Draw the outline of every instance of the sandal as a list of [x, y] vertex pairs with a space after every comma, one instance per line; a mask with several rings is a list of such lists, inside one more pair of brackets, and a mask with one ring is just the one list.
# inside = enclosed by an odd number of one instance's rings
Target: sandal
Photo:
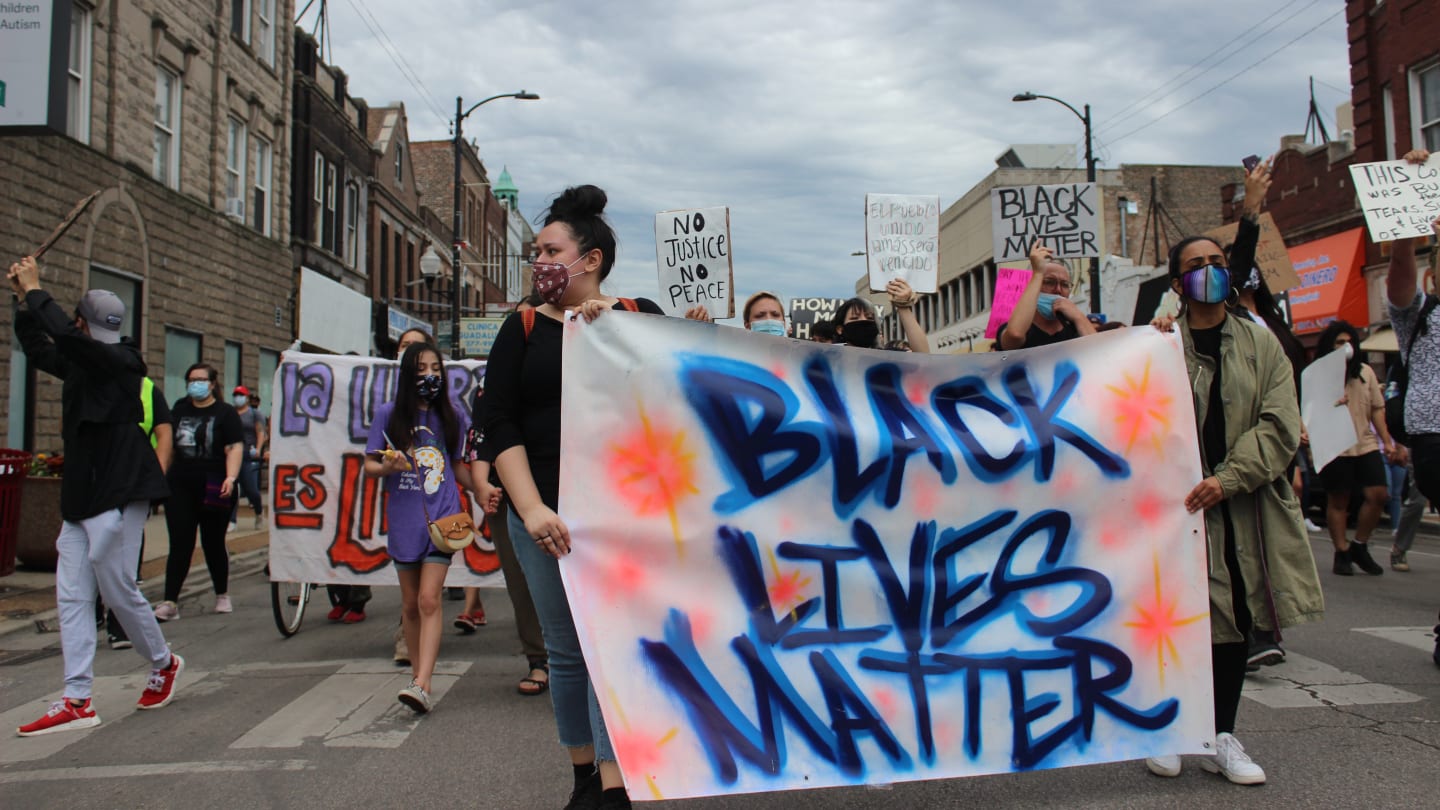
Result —
[[544, 681], [528, 675], [520, 680], [516, 690], [523, 696], [541, 696], [549, 689], [549, 674], [548, 663], [540, 663], [531, 667], [531, 672], [540, 671], [546, 673]]

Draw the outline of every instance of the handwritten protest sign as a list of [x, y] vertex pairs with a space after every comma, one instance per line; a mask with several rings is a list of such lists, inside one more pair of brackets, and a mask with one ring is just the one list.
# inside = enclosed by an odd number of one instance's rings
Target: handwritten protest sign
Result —
[[937, 291], [939, 263], [938, 259], [940, 206], [938, 196], [877, 194], [867, 194], [865, 202], [866, 212], [866, 253], [870, 287], [871, 291], [884, 291], [888, 282], [896, 278], [904, 280], [918, 293], [933, 293]]
[[1033, 242], [1038, 238], [1045, 245], [1051, 248], [1057, 258], [1099, 257], [1099, 220], [1096, 187], [1094, 183], [1061, 184], [994, 188], [991, 192], [992, 233], [995, 262], [1028, 258]]
[[1202, 478], [1192, 399], [1178, 343], [1155, 329], [1129, 329], [1020, 353], [948, 356], [883, 353], [804, 343], [653, 316], [615, 313], [565, 327], [560, 510], [571, 532], [573, 553], [560, 566], [590, 674], [631, 795], [652, 799], [955, 777], [1206, 751], [1213, 736], [1208, 585], [1202, 515], [1186, 513], [1182, 498]]
[[708, 208], [660, 212], [656, 216], [655, 225], [660, 296], [660, 306], [671, 316], [683, 316], [686, 311], [698, 305], [704, 305], [713, 319], [734, 317], [733, 271], [728, 207]]
[[846, 299], [810, 297], [811, 298], [791, 298], [789, 316], [791, 337], [802, 340], [812, 340], [811, 328], [819, 321], [833, 319]]
[[1347, 345], [1312, 361], [1302, 372], [1300, 405], [1302, 421], [1310, 438], [1312, 462], [1315, 470], [1323, 470], [1329, 463], [1354, 446], [1359, 441], [1348, 406], [1337, 404], [1345, 393], [1346, 370], [1352, 349]]
[[1440, 153], [1432, 155], [1425, 164], [1415, 164], [1400, 160], [1350, 165], [1350, 172], [1372, 241], [1379, 242], [1431, 235], [1431, 223], [1440, 213]]
[[[393, 399], [398, 363], [383, 359], [285, 352], [274, 377], [271, 419], [271, 514], [269, 562], [271, 580], [325, 584], [394, 585], [398, 582], [386, 551], [385, 493], [382, 480], [363, 475], [364, 451], [372, 418], [379, 406]], [[486, 535], [454, 557], [446, 581], [450, 585], [501, 585], [498, 555]], [[466, 409], [484, 376], [484, 364], [473, 361], [446, 362], [447, 381], [455, 407]], [[481, 510], [471, 507], [477, 527], [483, 524]], [[462, 503], [471, 506], [471, 500], [462, 491]]]
[[989, 319], [984, 336], [988, 339], [995, 339], [1001, 327], [1008, 322], [1016, 304], [1023, 293], [1032, 275], [1032, 271], [1028, 269], [1006, 268], [998, 268], [996, 288]]
[[[1256, 250], [1255, 260], [1271, 292], [1276, 295], [1301, 285], [1301, 279], [1294, 269], [1290, 255], [1282, 235], [1270, 212], [1263, 212], [1259, 218], [1260, 235]], [[1230, 246], [1235, 240], [1239, 223], [1232, 223], [1210, 231], [1204, 234], [1222, 246]]]

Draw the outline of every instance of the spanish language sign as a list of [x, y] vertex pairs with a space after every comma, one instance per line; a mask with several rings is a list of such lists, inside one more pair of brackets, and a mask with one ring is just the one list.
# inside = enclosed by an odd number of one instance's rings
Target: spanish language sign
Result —
[[1429, 236], [1431, 232], [1430, 223], [1440, 216], [1440, 153], [1432, 154], [1425, 164], [1415, 164], [1400, 160], [1350, 165], [1350, 171], [1358, 199], [1363, 210], [1371, 239], [1376, 242], [1392, 241], [1403, 238]]
[[889, 281], [897, 278], [905, 281], [918, 293], [934, 293], [938, 290], [940, 205], [938, 196], [878, 194], [867, 194], [865, 199], [866, 217], [866, 251], [870, 290], [884, 291]]
[[1036, 238], [1051, 249], [1057, 258], [1099, 257], [1100, 253], [1098, 232], [1099, 221], [1096, 185], [1092, 183], [1061, 184], [995, 188], [991, 190], [992, 234], [996, 262], [1027, 258]]
[[[382, 480], [363, 474], [364, 451], [372, 417], [379, 406], [393, 399], [399, 363], [383, 359], [284, 352], [273, 382], [270, 485], [271, 499], [269, 567], [272, 581], [336, 584], [398, 585], [386, 548], [385, 492]], [[498, 556], [487, 534], [453, 557], [447, 585], [501, 585]], [[484, 363], [464, 361], [446, 363], [447, 381], [455, 407], [466, 409], [484, 376]], [[477, 526], [483, 526], [483, 515], [462, 489], [461, 502], [471, 509]]]
[[503, 317], [474, 317], [461, 319], [461, 346], [462, 354], [467, 357], [487, 357], [504, 319]]
[[1029, 282], [1033, 272], [1028, 269], [1006, 268], [998, 268], [996, 289], [984, 336], [988, 339], [995, 339], [1001, 327], [1009, 321], [1015, 306]]
[[[1259, 268], [1270, 291], [1276, 295], [1301, 285], [1301, 280], [1295, 271], [1283, 237], [1271, 214], [1267, 210], [1259, 218], [1260, 235], [1255, 254], [1255, 263]], [[1207, 237], [1215, 240], [1219, 245], [1227, 247], [1234, 243], [1239, 223], [1232, 223], [1205, 233]], [[1237, 282], [1243, 283], [1243, 279], [1237, 278]], [[1238, 274], [1242, 269], [1236, 268]], [[1243, 268], [1248, 273], [1249, 268]]]
[[705, 306], [712, 318], [734, 317], [733, 272], [728, 207], [710, 208], [658, 212], [655, 221], [658, 271], [661, 307], [668, 315], [681, 316], [694, 306]]
[[565, 326], [560, 513], [571, 531], [573, 552], [560, 566], [589, 671], [632, 797], [654, 799], [930, 779], [1040, 769], [1207, 750], [1213, 737], [1208, 591], [1203, 516], [1187, 514], [1182, 499], [1202, 479], [1191, 394], [1176, 337], [1150, 329], [1129, 329], [1020, 353], [938, 356], [853, 350], [632, 313], [606, 313], [591, 323]]
[[820, 321], [833, 319], [846, 299], [810, 297], [808, 298], [791, 298], [789, 316], [791, 337], [802, 340], [812, 340], [812, 326]]

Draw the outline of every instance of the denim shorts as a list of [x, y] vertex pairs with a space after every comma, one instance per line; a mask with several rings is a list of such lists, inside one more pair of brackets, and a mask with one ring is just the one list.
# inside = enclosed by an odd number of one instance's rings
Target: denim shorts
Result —
[[404, 571], [419, 570], [423, 564], [436, 564], [450, 566], [453, 553], [441, 552], [432, 548], [422, 560], [407, 562], [392, 560], [397, 571]]

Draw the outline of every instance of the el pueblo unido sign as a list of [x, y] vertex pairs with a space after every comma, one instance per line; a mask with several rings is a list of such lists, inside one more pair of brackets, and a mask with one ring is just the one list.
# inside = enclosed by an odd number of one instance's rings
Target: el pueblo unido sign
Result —
[[1099, 257], [1099, 220], [1096, 187], [1094, 183], [1063, 184], [996, 188], [991, 191], [992, 229], [994, 259], [997, 263], [1018, 259], [1027, 259], [1033, 243], [1037, 239], [1052, 250], [1057, 258]]
[[733, 272], [728, 207], [665, 211], [656, 214], [655, 225], [660, 305], [667, 315], [682, 316], [692, 307], [704, 305], [712, 318], [729, 318], [734, 316]]
[[1351, 165], [1350, 171], [1372, 240], [1381, 242], [1413, 237], [1428, 236], [1431, 232], [1430, 224], [1440, 213], [1440, 154], [1435, 154], [1423, 165], [1400, 160]]
[[891, 280], [898, 278], [906, 281], [917, 293], [934, 293], [938, 290], [939, 196], [878, 194], [866, 194], [866, 253], [870, 290], [883, 291]]

